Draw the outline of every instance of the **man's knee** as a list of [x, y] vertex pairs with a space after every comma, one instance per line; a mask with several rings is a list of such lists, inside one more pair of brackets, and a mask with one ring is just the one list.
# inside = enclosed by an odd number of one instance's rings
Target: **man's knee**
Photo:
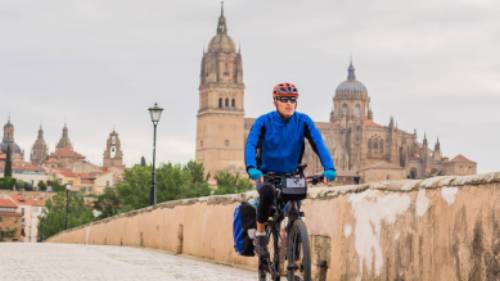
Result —
[[272, 201], [275, 195], [275, 190], [273, 186], [268, 184], [261, 186], [258, 191], [259, 195], [262, 201], [266, 201], [267, 202]]

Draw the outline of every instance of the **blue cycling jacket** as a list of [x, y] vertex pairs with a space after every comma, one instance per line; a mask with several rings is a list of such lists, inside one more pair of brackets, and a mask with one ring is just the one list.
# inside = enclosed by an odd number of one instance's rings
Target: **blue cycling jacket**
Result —
[[295, 112], [288, 120], [284, 120], [277, 111], [274, 111], [258, 117], [250, 130], [245, 148], [245, 161], [247, 172], [249, 168], [259, 168], [263, 173], [272, 172], [280, 174], [295, 172], [302, 159], [305, 145], [304, 138], [307, 138], [315, 152], [319, 157], [323, 167], [326, 170], [330, 169], [335, 170], [334, 164], [328, 151], [323, 142], [322, 136], [312, 120], [309, 116], [303, 113]]

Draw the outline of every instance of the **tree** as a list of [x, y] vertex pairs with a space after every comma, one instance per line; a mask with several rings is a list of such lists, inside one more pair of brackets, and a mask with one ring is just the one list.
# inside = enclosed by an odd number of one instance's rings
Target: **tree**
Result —
[[39, 181], [37, 185], [39, 191], [45, 191], [47, 190], [47, 186], [45, 182], [43, 181]]
[[226, 171], [220, 171], [215, 177], [217, 184], [217, 188], [214, 193], [218, 195], [225, 194], [241, 193], [252, 189], [253, 185], [248, 179], [239, 177], [239, 174], [232, 174]]
[[[112, 189], [108, 190], [97, 198], [95, 205], [96, 209], [102, 212], [99, 218], [103, 218], [115, 215], [119, 213], [146, 207], [149, 205], [149, 194], [151, 186], [151, 166], [136, 165], [124, 171], [124, 180]], [[161, 165], [157, 170], [157, 197], [158, 203], [166, 201], [193, 197], [206, 196], [210, 194], [210, 189], [207, 182], [203, 177], [204, 169], [202, 164], [191, 161], [183, 166], [178, 164], [176, 165], [170, 163]]]
[[10, 145], [7, 145], [6, 157], [5, 161], [4, 174], [4, 178], [11, 178], [12, 176], [12, 153]]
[[98, 196], [96, 201], [94, 203], [94, 208], [102, 213], [96, 219], [101, 219], [113, 216], [119, 213], [122, 203], [118, 194], [117, 190], [115, 188], [107, 187], [102, 195]]
[[16, 183], [16, 179], [14, 178], [0, 178], [0, 189], [12, 190]]
[[[66, 200], [66, 196], [65, 191], [58, 191], [55, 196], [48, 200], [39, 222], [39, 236], [40, 240], [45, 240], [63, 230], [64, 230], [64, 223]], [[75, 227], [91, 222], [94, 218], [91, 209], [84, 204], [83, 196], [77, 192], [69, 192], [68, 224], [69, 229]]]

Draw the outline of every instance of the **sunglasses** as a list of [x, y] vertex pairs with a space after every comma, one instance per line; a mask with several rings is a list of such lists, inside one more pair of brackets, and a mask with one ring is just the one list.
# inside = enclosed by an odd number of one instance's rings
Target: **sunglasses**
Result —
[[297, 101], [297, 97], [291, 97], [283, 96], [281, 97], [277, 97], [276, 99], [280, 102], [285, 103], [289, 102], [293, 104], [295, 104]]

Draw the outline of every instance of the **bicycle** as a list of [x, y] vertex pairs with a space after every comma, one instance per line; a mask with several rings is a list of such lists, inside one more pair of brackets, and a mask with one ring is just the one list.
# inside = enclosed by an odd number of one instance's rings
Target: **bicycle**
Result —
[[280, 242], [284, 237], [280, 237], [281, 224], [286, 217], [288, 221], [286, 222], [285, 258], [288, 262], [287, 269], [287, 281], [311, 281], [311, 258], [310, 247], [307, 229], [303, 220], [304, 212], [300, 211], [300, 201], [306, 198], [307, 192], [307, 183], [310, 182], [314, 185], [323, 180], [323, 176], [319, 175], [306, 178], [303, 173], [306, 165], [302, 165], [293, 174], [278, 175], [271, 173], [264, 175], [265, 181], [271, 184], [275, 187], [275, 199], [271, 207], [272, 213], [266, 224], [266, 238], [268, 245], [272, 237], [273, 243], [273, 253], [265, 260], [259, 259], [259, 278], [265, 280], [280, 281], [280, 267], [281, 263], [280, 256], [281, 251]]

